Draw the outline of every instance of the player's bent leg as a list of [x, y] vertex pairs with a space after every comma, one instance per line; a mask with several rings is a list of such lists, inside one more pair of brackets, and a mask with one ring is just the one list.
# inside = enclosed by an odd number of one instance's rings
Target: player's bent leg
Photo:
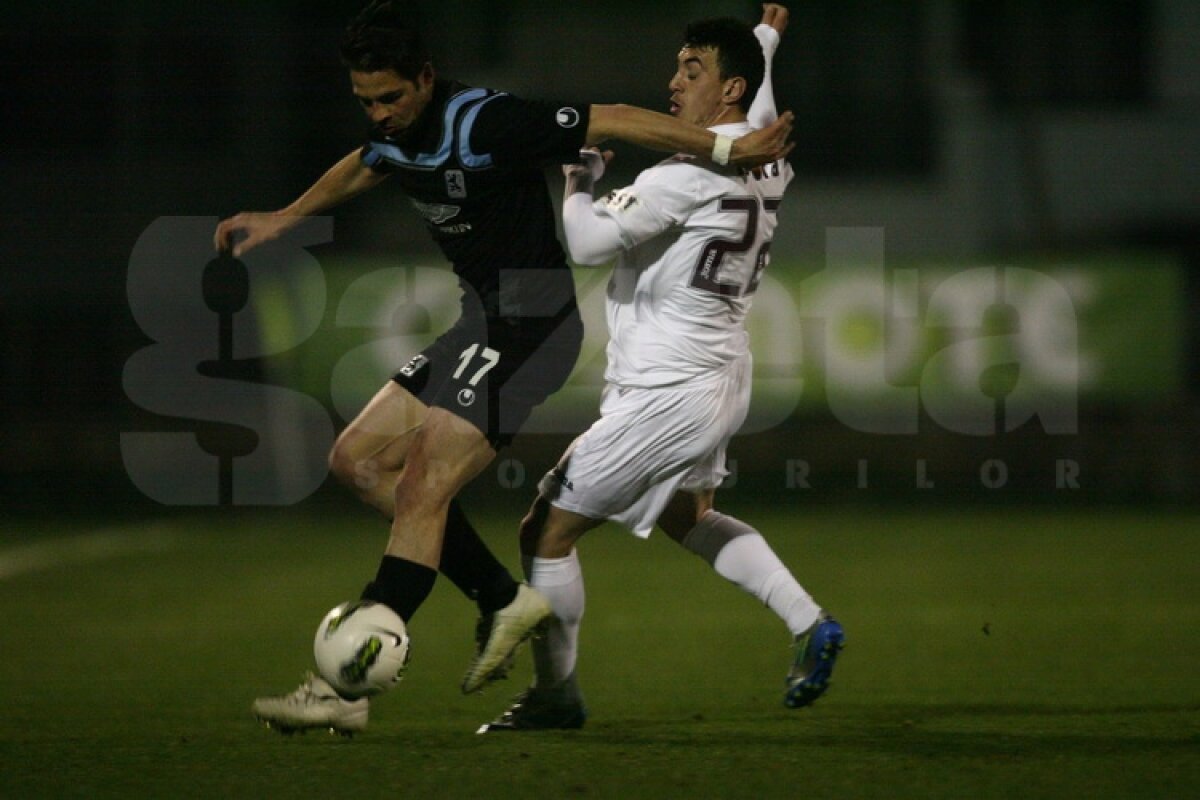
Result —
[[759, 532], [742, 521], [714, 511], [712, 489], [691, 494], [682, 491], [674, 497], [658, 521], [671, 538], [709, 563], [716, 572], [763, 602], [785, 622], [793, 636], [794, 655], [785, 683], [784, 703], [792, 709], [811, 705], [828, 689], [837, 657], [844, 644], [844, 632], [841, 625], [818, 606], [779, 559]]
[[[412, 442], [395, 487], [395, 509], [391, 536], [378, 576], [369, 589], [406, 619], [421, 605], [431, 588], [436, 570], [443, 562], [443, 548], [451, 503], [461, 488], [493, 460], [496, 452], [486, 437], [475, 425], [442, 408], [433, 407]], [[511, 624], [535, 626], [551, 613], [545, 599], [526, 586], [515, 586], [506, 604], [490, 612], [491, 619], [477, 629], [488, 628], [488, 635], [476, 634], [485, 643], [481, 645], [463, 683], [464, 691], [475, 691], [488, 680], [500, 677], [507, 659], [528, 633], [498, 652], [507, 639], [502, 635]], [[512, 586], [511, 578], [493, 557], [494, 564]], [[477, 550], [487, 550], [481, 541], [474, 541]], [[486, 646], [494, 637], [500, 645]]]
[[444, 531], [450, 502], [468, 482], [478, 475], [495, 458], [496, 452], [483, 433], [471, 423], [440, 407], [432, 407], [410, 445], [394, 490], [395, 506], [387, 554], [435, 568], [439, 565]]
[[343, 698], [322, 678], [309, 673], [298, 688], [289, 694], [258, 698], [251, 704], [255, 717], [272, 729], [286, 735], [311, 729], [324, 729], [337, 734], [349, 736], [365, 729], [368, 721], [369, 701], [365, 698], [350, 700]]
[[329, 456], [329, 467], [334, 476], [361, 499], [389, 518], [393, 517], [395, 485], [409, 448], [430, 409], [396, 382], [390, 381], [382, 387], [338, 438]]
[[552, 506], [540, 496], [522, 523], [521, 539], [531, 585], [549, 602], [554, 615], [534, 626], [517, 622], [494, 626], [489, 642], [490, 649], [497, 653], [516, 647], [533, 633], [539, 634], [534, 643], [535, 684], [500, 717], [480, 730], [522, 730], [543, 727], [580, 727], [586, 715], [574, 672], [577, 653], [578, 633], [585, 603], [582, 575], [574, 545], [580, 536], [600, 522]]
[[589, 717], [575, 673], [579, 630], [585, 603], [582, 576], [574, 544], [582, 533], [599, 523], [553, 507], [540, 495], [521, 524], [521, 547], [528, 577], [532, 585], [547, 596], [555, 613], [544, 624], [542, 634], [532, 642], [535, 670], [534, 685], [516, 697], [500, 715], [477, 730], [478, 734], [528, 731], [580, 729]]
[[580, 699], [574, 680], [580, 628], [586, 605], [585, 587], [578, 550], [574, 545], [586, 530], [596, 526], [600, 522], [550, 505], [543, 520], [535, 555], [529, 559], [527, 568], [530, 584], [548, 598], [554, 614], [545, 625], [544, 636], [534, 641], [535, 688], [557, 694], [565, 701], [576, 701]]
[[[365, 502], [378, 510], [390, 519], [394, 516], [395, 487], [409, 448], [430, 409], [407, 389], [395, 381], [389, 381], [338, 438], [329, 458], [331, 472]], [[452, 580], [465, 596], [476, 601], [484, 613], [509, 603], [517, 589], [509, 572], [491, 555], [457, 502], [451, 502], [449, 509], [440, 572]]]
[[494, 451], [482, 433], [469, 423], [439, 408], [432, 408], [412, 441], [395, 488], [396, 504], [388, 544], [374, 579], [363, 592], [363, 598], [387, 605], [407, 623], [432, 590], [439, 568], [449, 505], [458, 491], [494, 457]]
[[[477, 628], [477, 652], [463, 680], [462, 689], [464, 693], [479, 691], [488, 684], [506, 676], [521, 645], [530, 638], [544, 636], [549, 626], [561, 621], [554, 619], [552, 605], [548, 597], [532, 585], [522, 584], [514, 601], [504, 608], [483, 618]], [[530, 567], [538, 544], [538, 538], [550, 510], [549, 504], [539, 496], [521, 524], [521, 538], [523, 558], [527, 565], [527, 575], [533, 583], [534, 575]], [[535, 668], [542, 664], [537, 649], [539, 645], [535, 644]]]
[[[711, 507], [711, 499], [705, 502], [702, 498], [695, 501], [697, 511], [708, 509], [697, 514], [695, 523], [685, 532], [664, 514], [660, 521], [670, 536], [686, 549], [705, 560], [720, 575], [761, 601], [780, 617], [794, 638], [808, 631], [816, 621], [821, 610], [775, 553], [760, 532], [743, 521], [721, 513]], [[676, 505], [680, 495], [688, 494], [682, 491], [671, 502]]]

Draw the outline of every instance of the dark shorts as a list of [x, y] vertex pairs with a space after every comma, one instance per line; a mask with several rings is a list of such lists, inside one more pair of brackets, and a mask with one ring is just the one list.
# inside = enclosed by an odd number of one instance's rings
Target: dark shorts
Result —
[[508, 445], [534, 409], [566, 382], [579, 355], [583, 330], [578, 310], [573, 304], [553, 319], [465, 317], [398, 371], [393, 380], [429, 406], [441, 407], [476, 426], [496, 449]]

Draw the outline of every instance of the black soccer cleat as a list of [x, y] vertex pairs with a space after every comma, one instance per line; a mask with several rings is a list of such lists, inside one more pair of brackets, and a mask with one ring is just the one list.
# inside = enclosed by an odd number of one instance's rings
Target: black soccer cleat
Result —
[[561, 700], [559, 694], [546, 692], [530, 688], [517, 697], [507, 710], [492, 722], [484, 724], [477, 730], [477, 734], [492, 732], [564, 729], [581, 729], [587, 718], [587, 711], [581, 700]]

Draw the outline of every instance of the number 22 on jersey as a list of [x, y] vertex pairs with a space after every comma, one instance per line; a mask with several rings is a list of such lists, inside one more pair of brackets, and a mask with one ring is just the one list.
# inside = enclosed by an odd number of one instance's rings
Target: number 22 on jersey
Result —
[[[766, 266], [771, 242], [769, 238], [760, 239], [759, 220], [762, 213], [775, 214], [780, 206], [782, 197], [737, 196], [720, 198], [719, 211], [744, 215], [743, 234], [739, 240], [716, 238], [709, 240], [702, 249], [690, 282], [691, 287], [726, 297], [734, 298], [751, 295], [757, 290], [762, 272]], [[721, 281], [722, 266], [736, 275], [743, 275], [746, 270], [738, 268], [747, 263], [747, 258], [752, 258], [749, 276], [738, 283]]]

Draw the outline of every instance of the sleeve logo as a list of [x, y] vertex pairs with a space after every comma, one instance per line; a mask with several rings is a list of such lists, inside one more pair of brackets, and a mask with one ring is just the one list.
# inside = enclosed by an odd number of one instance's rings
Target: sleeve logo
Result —
[[556, 120], [559, 126], [565, 128], [573, 128], [580, 122], [580, 114], [575, 108], [569, 107], [564, 107], [559, 109], [556, 115]]
[[608, 209], [615, 212], [622, 212], [626, 211], [638, 204], [638, 197], [632, 189], [628, 187], [621, 189], [612, 191], [603, 199]]

